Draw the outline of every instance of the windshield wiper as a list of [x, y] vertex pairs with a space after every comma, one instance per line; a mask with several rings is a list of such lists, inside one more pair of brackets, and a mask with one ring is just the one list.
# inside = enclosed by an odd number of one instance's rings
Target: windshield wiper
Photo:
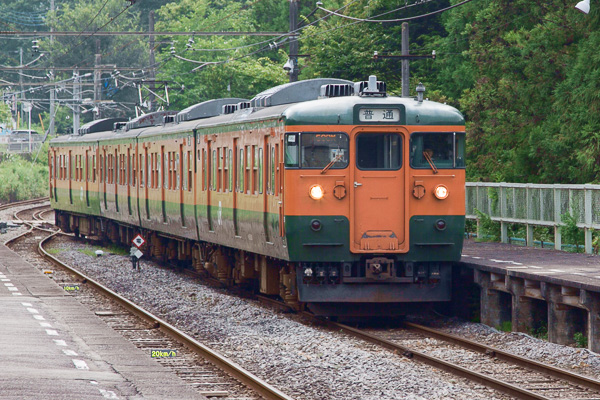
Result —
[[424, 157], [429, 164], [434, 174], [438, 174], [438, 170], [433, 161], [429, 153], [424, 151], [423, 154]]
[[337, 162], [342, 159], [342, 153], [339, 153], [325, 166], [321, 172], [321, 174], [323, 174], [329, 169]]

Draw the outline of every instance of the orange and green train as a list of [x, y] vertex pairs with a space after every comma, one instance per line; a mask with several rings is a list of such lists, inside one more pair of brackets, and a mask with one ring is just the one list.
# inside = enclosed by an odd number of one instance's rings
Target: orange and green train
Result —
[[53, 139], [49, 153], [51, 202], [56, 212], [56, 223], [65, 231], [127, 244], [139, 233], [147, 240], [141, 251], [172, 263], [185, 263], [229, 285], [244, 285], [266, 295], [279, 296], [296, 309], [307, 306], [320, 315], [379, 315], [407, 311], [423, 303], [450, 301], [452, 263], [460, 260], [465, 220], [465, 128], [463, 115], [453, 107], [417, 98], [403, 98], [386, 95], [385, 84], [370, 76], [369, 81], [355, 83], [337, 79], [318, 79], [296, 82], [269, 89], [250, 100], [234, 98], [218, 99], [197, 104], [179, 112], [165, 111], [144, 115], [130, 121], [107, 119], [90, 122], [76, 134]]

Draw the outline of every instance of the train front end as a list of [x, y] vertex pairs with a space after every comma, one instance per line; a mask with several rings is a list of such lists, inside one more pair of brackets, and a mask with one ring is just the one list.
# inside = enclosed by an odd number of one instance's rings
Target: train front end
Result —
[[[460, 260], [464, 233], [465, 132], [463, 116], [453, 107], [420, 99], [386, 96], [384, 83], [370, 81], [356, 85], [355, 95], [329, 98], [298, 104], [286, 110], [284, 207], [286, 240], [290, 259], [296, 267], [296, 283], [299, 299], [319, 315], [391, 315], [415, 311], [424, 303], [449, 301], [451, 297], [452, 263]], [[335, 89], [328, 92], [345, 94], [349, 91]]]

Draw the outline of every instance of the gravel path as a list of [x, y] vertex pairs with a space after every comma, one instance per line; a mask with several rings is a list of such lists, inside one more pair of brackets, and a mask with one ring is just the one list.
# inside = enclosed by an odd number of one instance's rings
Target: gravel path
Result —
[[222, 290], [209, 287], [171, 270], [161, 268], [147, 260], [142, 260], [142, 272], [133, 271], [127, 257], [108, 254], [98, 258], [85, 255], [80, 251], [96, 249], [91, 246], [81, 243], [64, 242], [53, 245], [60, 250], [58, 257], [156, 314], [186, 331], [296, 399], [426, 399], [430, 400], [469, 399], [504, 399], [508, 398], [482, 386], [476, 385], [339, 333], [311, 327], [300, 322], [297, 316], [281, 313], [265, 308], [255, 301], [236, 297]]

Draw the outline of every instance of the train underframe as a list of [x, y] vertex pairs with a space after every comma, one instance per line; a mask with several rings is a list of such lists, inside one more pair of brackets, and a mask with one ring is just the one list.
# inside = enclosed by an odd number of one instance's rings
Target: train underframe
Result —
[[304, 262], [294, 263], [238, 249], [171, 236], [158, 232], [148, 231], [104, 218], [81, 215], [56, 210], [56, 225], [65, 232], [131, 247], [133, 238], [140, 232], [146, 241], [141, 250], [145, 255], [163, 262], [191, 268], [201, 274], [219, 281], [225, 286], [239, 286], [267, 296], [279, 297], [290, 307], [298, 311], [308, 308], [317, 315], [330, 316], [382, 316], [401, 315], [421, 311], [425, 303], [451, 301], [452, 262], [420, 262], [404, 261], [385, 254], [364, 256], [359, 260], [352, 262]]

